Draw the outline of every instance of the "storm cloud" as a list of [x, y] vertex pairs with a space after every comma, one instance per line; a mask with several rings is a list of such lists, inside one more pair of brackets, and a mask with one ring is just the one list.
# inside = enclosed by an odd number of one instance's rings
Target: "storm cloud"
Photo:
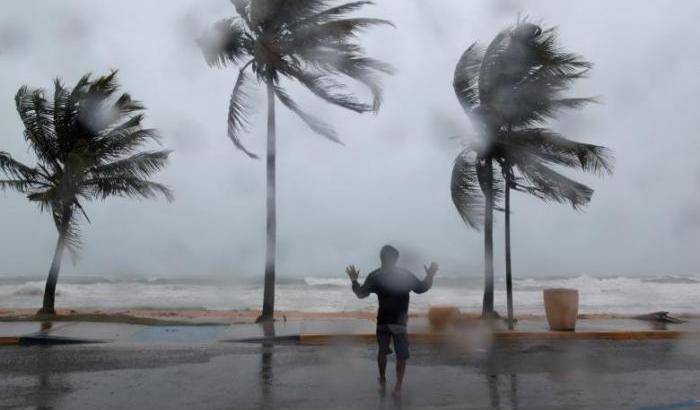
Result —
[[[452, 206], [449, 193], [450, 167], [461, 146], [451, 136], [473, 132], [450, 87], [454, 66], [461, 53], [474, 41], [485, 43], [520, 14], [542, 24], [559, 26], [562, 44], [596, 64], [589, 78], [576, 85], [574, 95], [599, 96], [603, 103], [561, 116], [555, 127], [569, 137], [610, 147], [617, 158], [615, 175], [606, 178], [580, 177], [596, 189], [593, 201], [584, 212], [518, 195], [513, 198], [513, 252], [515, 276], [698, 274], [700, 234], [700, 147], [697, 124], [700, 56], [697, 1], [549, 1], [383, 0], [363, 13], [392, 20], [397, 28], [376, 28], [362, 38], [370, 54], [396, 65], [399, 74], [386, 80], [385, 103], [378, 116], [356, 114], [331, 107], [301, 89], [291, 88], [303, 106], [335, 124], [346, 146], [334, 144], [313, 134], [296, 116], [281, 108], [278, 118], [279, 277], [342, 275], [344, 265], [355, 262], [366, 270], [375, 264], [381, 244], [392, 243], [409, 256], [410, 266], [436, 259], [448, 276], [481, 276], [483, 252], [481, 234], [466, 228]], [[0, 17], [0, 149], [31, 163], [12, 97], [22, 84], [49, 88], [57, 75], [71, 85], [85, 72], [102, 73], [118, 67], [123, 88], [148, 106], [147, 125], [161, 130], [163, 146], [174, 149], [171, 166], [156, 178], [175, 189], [176, 202], [112, 200], [87, 205], [92, 224], [83, 225], [84, 247], [77, 266], [66, 265], [65, 274], [172, 276], [214, 275], [233, 278], [262, 276], [264, 247], [265, 162], [248, 159], [226, 139], [226, 109], [236, 70], [208, 68], [194, 41], [211, 23], [235, 13], [227, 0], [111, 1], [50, 0], [5, 1]], [[49, 218], [16, 193], [0, 193], [0, 275], [44, 275], [57, 237]], [[245, 141], [254, 152], [264, 152], [264, 115], [257, 115]], [[498, 215], [496, 245], [502, 249], [502, 215]], [[496, 254], [498, 276], [502, 273], [501, 254]]]

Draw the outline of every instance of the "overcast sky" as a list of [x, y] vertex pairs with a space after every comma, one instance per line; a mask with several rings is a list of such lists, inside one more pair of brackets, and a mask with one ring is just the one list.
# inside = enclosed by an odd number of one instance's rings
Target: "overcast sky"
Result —
[[[346, 146], [335, 145], [311, 133], [299, 119], [283, 108], [278, 113], [278, 276], [340, 276], [346, 263], [357, 263], [365, 272], [375, 264], [380, 245], [393, 242], [408, 256], [409, 266], [435, 259], [448, 275], [479, 276], [483, 265], [482, 234], [466, 229], [449, 200], [450, 169], [460, 145], [447, 137], [472, 130], [450, 87], [454, 66], [461, 53], [474, 41], [485, 43], [522, 13], [545, 25], [558, 25], [563, 45], [595, 63], [591, 78], [576, 85], [575, 96], [601, 96], [602, 104], [562, 116], [554, 126], [572, 138], [609, 146], [617, 157], [615, 175], [606, 178], [580, 177], [596, 189], [593, 201], [584, 212], [518, 195], [513, 198], [513, 255], [515, 276], [698, 274], [700, 227], [700, 145], [698, 135], [700, 49], [697, 1], [607, 1], [381, 0], [379, 5], [364, 9], [364, 15], [391, 19], [397, 28], [377, 28], [363, 38], [370, 54], [393, 63], [400, 71], [386, 82], [385, 104], [378, 116], [356, 114], [328, 106], [297, 88], [292, 89], [303, 106], [335, 124]], [[31, 163], [12, 98], [22, 84], [49, 88], [57, 75], [71, 85], [85, 72], [100, 74], [118, 67], [123, 88], [148, 106], [147, 125], [161, 129], [164, 146], [175, 150], [170, 167], [156, 178], [175, 189], [176, 202], [111, 199], [86, 206], [93, 224], [83, 226], [84, 248], [78, 265], [65, 264], [64, 274], [172, 276], [263, 276], [265, 187], [264, 161], [249, 160], [226, 139], [226, 103], [235, 79], [234, 69], [210, 69], [193, 42], [209, 24], [234, 13], [228, 0], [63, 0], [5, 0], [0, 15], [0, 149]], [[0, 193], [0, 275], [45, 275], [57, 237], [49, 217], [16, 193]], [[254, 118], [254, 131], [243, 139], [255, 152], [264, 153], [264, 114]], [[502, 275], [502, 214], [497, 216], [497, 275]]]

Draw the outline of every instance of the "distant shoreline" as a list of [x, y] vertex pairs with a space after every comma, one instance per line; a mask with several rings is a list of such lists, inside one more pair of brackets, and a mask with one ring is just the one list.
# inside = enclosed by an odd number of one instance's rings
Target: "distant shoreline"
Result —
[[[38, 321], [50, 319], [56, 321], [77, 321], [155, 325], [182, 324], [202, 325], [209, 324], [213, 325], [246, 324], [253, 323], [260, 313], [258, 310], [210, 310], [202, 308], [174, 308], [170, 309], [156, 308], [111, 309], [83, 308], [76, 309], [64, 308], [57, 309], [57, 315], [50, 317], [40, 317], [36, 315], [36, 309], [12, 309], [2, 308], [0, 312], [0, 322], [23, 321]], [[374, 320], [376, 312], [371, 310], [328, 312], [297, 311], [279, 311], [275, 313], [276, 320], [285, 321], [335, 319], [359, 319]], [[580, 319], [604, 320], [617, 319], [631, 319], [636, 315], [607, 313], [579, 314]], [[671, 312], [672, 316], [684, 319], [700, 319], [700, 313], [679, 313]], [[515, 316], [520, 320], [545, 320], [544, 315], [532, 314], [522, 314]], [[462, 318], [466, 320], [477, 319], [479, 312], [462, 312]], [[412, 312], [409, 316], [414, 318], [427, 316], [426, 312]]]

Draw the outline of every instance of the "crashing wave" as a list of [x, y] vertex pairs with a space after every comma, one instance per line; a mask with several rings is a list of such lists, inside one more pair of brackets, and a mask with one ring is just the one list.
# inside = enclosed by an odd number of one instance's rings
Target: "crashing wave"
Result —
[[316, 287], [320, 286], [331, 287], [349, 287], [349, 280], [346, 278], [325, 278], [309, 277], [305, 277], [304, 281], [308, 286], [312, 286]]
[[[27, 282], [13, 292], [12, 293], [13, 296], [43, 296], [45, 284], [42, 282]], [[62, 292], [57, 290], [56, 293], [57, 296], [61, 295]]]

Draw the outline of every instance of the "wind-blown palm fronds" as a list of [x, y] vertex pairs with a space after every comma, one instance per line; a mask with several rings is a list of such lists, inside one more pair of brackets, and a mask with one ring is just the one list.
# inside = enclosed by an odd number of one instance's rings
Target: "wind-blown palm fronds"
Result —
[[[255, 88], [245, 71], [252, 70], [259, 82], [275, 84], [277, 98], [300, 117], [315, 132], [336, 142], [340, 142], [330, 126], [319, 119], [300, 109], [290, 96], [283, 92], [279, 83], [282, 78], [297, 82], [328, 103], [360, 113], [379, 110], [382, 98], [382, 90], [378, 74], [391, 74], [394, 70], [390, 65], [365, 56], [363, 48], [358, 44], [358, 33], [375, 26], [392, 24], [387, 20], [368, 18], [349, 18], [347, 14], [373, 3], [369, 1], [358, 1], [331, 7], [332, 2], [327, 0], [294, 0], [235, 0], [234, 5], [239, 17], [224, 19], [215, 24], [198, 42], [209, 65], [216, 67], [231, 65], [242, 66], [230, 100], [228, 120], [228, 135], [236, 147], [254, 159], [257, 155], [247, 150], [240, 140], [242, 131], [246, 131], [251, 109], [247, 98], [251, 88]], [[354, 80], [366, 86], [372, 94], [372, 102], [363, 102], [347, 91], [343, 80]]]
[[24, 194], [42, 210], [50, 212], [59, 235], [56, 251], [47, 283], [42, 311], [48, 313], [54, 312], [54, 292], [63, 251], [66, 247], [75, 255], [80, 246], [79, 220], [81, 215], [89, 222], [83, 207], [83, 202], [115, 196], [135, 198], [151, 198], [161, 195], [171, 201], [172, 195], [170, 189], [164, 185], [151, 181], [150, 177], [165, 167], [170, 151], [140, 151], [145, 143], [159, 138], [156, 130], [142, 128], [144, 106], [126, 93], [118, 95], [117, 70], [107, 75], [92, 79], [89, 74], [82, 77], [73, 89], [65, 87], [58, 78], [54, 83], [53, 99], [47, 99], [45, 90], [21, 87], [15, 97], [16, 108], [24, 126], [24, 138], [38, 161], [35, 166], [24, 165], [5, 152], [0, 152], [0, 174], [4, 174], [5, 179], [0, 179], [0, 189], [16, 191]]
[[[228, 136], [236, 147], [252, 158], [259, 158], [242, 141], [241, 137], [248, 129], [253, 108], [249, 98], [259, 84], [267, 88], [268, 106], [267, 176], [268, 193], [267, 204], [267, 244], [263, 309], [259, 321], [271, 320], [273, 316], [276, 243], [275, 164], [276, 147], [275, 117], [275, 100], [279, 101], [302, 120], [314, 132], [334, 142], [343, 144], [332, 126], [301, 107], [287, 92], [282, 80], [299, 84], [327, 103], [359, 113], [378, 112], [382, 102], [381, 75], [394, 73], [394, 68], [383, 62], [366, 56], [357, 36], [372, 27], [393, 24], [383, 19], [355, 17], [349, 15], [374, 2], [368, 1], [355, 1], [342, 4], [329, 0], [232, 0], [237, 17], [220, 20], [198, 41], [207, 64], [214, 67], [236, 66], [240, 70], [229, 101], [228, 122]], [[372, 96], [371, 100], [363, 101], [348, 90], [347, 81], [358, 83], [368, 89]]]
[[[588, 103], [595, 102], [595, 98], [571, 98], [563, 95], [574, 81], [584, 77], [592, 65], [579, 56], [559, 49], [555, 29], [542, 30], [539, 26], [524, 21], [499, 33], [485, 50], [473, 43], [459, 59], [454, 73], [453, 84], [457, 99], [477, 129], [479, 139], [458, 155], [453, 170], [451, 188], [453, 201], [460, 215], [471, 228], [480, 229], [485, 226], [486, 282], [484, 300], [484, 314], [493, 312], [493, 269], [492, 209], [502, 208], [504, 198], [507, 217], [506, 231], [509, 238], [509, 193], [512, 189], [529, 193], [541, 199], [568, 203], [577, 210], [591, 201], [593, 190], [559, 173], [556, 168], [562, 167], [575, 168], [598, 175], [612, 173], [612, 156], [609, 150], [600, 146], [572, 141], [543, 126], [561, 110], [579, 108]], [[507, 275], [510, 279], [509, 239], [507, 246]], [[509, 314], [513, 310], [509, 302]], [[496, 164], [501, 172], [495, 171]]]

